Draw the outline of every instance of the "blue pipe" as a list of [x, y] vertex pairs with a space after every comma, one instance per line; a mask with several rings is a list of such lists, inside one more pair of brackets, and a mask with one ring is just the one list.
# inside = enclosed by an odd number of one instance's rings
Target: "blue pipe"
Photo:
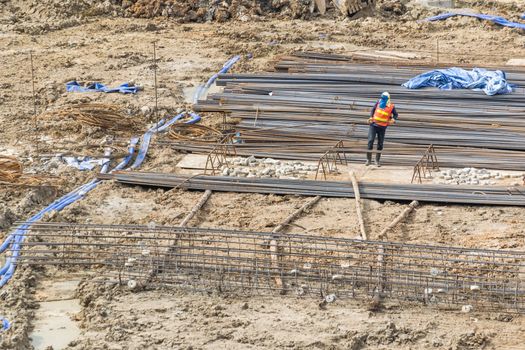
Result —
[[241, 58], [241, 57], [242, 56], [238, 55], [233, 57], [225, 63], [218, 73], [212, 75], [204, 86], [199, 86], [196, 91], [193, 99], [194, 103], [197, 103], [199, 99], [211, 86], [216, 80], [220, 74], [224, 74], [228, 72], [234, 64], [238, 62]]
[[[28, 224], [23, 224], [7, 237], [0, 247], [0, 253], [3, 253], [10, 245], [14, 241], [11, 247], [12, 256], [6, 259], [4, 266], [0, 270], [1, 279], [0, 280], [0, 288], [4, 286], [13, 276], [16, 266], [16, 262], [20, 253], [20, 246], [23, 242], [27, 231], [33, 223], [41, 219], [47, 213], [53, 211], [60, 211], [64, 208], [80, 199], [97, 186], [102, 180], [94, 179], [69, 193], [54, 202], [27, 220]], [[128, 154], [111, 172], [115, 170], [119, 170], [125, 167], [133, 157], [138, 138], [132, 138], [128, 150]], [[109, 161], [104, 163], [101, 169], [101, 173], [107, 173], [109, 169]]]
[[130, 169], [136, 169], [142, 164], [145, 159], [149, 146], [153, 134], [157, 132], [160, 127], [166, 123], [166, 119], [162, 119], [159, 123], [147, 130], [145, 134], [143, 135], [141, 145], [138, 153], [136, 158], [134, 162], [130, 167]]
[[[20, 248], [25, 238], [25, 234], [32, 224], [40, 219], [47, 213], [53, 211], [60, 211], [64, 208], [80, 199], [93, 189], [97, 187], [101, 180], [95, 179], [81, 186], [57, 200], [27, 220], [27, 224], [23, 224], [7, 237], [0, 246], [0, 253], [5, 252], [7, 248], [11, 245], [12, 256], [6, 259], [4, 266], [0, 270], [0, 288], [4, 286], [12, 277], [16, 268], [16, 262], [20, 253]], [[156, 133], [165, 131], [172, 125], [182, 119], [187, 113], [181, 113], [167, 121], [163, 119], [143, 135], [142, 142], [136, 158], [130, 169], [134, 169], [140, 166], [143, 162], [147, 154], [152, 136]], [[195, 97], [197, 100], [201, 93], [206, 91], [215, 81], [219, 74], [224, 74], [242, 57], [236, 56], [225, 63], [220, 71], [212, 76], [204, 86], [204, 88], [199, 88]], [[128, 150], [128, 155], [114, 168], [109, 173], [119, 170], [123, 170], [129, 163], [133, 157], [137, 143], [139, 142], [139, 138], [132, 138]], [[189, 112], [190, 119], [184, 123], [189, 124], [195, 124], [201, 120], [200, 116], [193, 112]], [[101, 169], [101, 173], [106, 173], [109, 169], [109, 161], [104, 163]]]
[[[60, 211], [64, 208], [80, 199], [93, 189], [97, 187], [101, 180], [95, 179], [81, 186], [57, 200], [50, 205], [39, 212], [28, 220], [28, 223], [21, 226], [8, 236], [0, 246], [0, 253], [3, 253], [11, 245], [12, 256], [6, 259], [4, 266], [0, 270], [0, 288], [4, 286], [13, 276], [16, 266], [16, 262], [19, 256], [20, 246], [24, 239], [26, 231], [30, 228], [31, 224], [41, 219], [47, 213], [53, 211]], [[151, 138], [155, 133], [164, 131], [172, 125], [184, 117], [186, 113], [181, 113], [167, 122], [163, 119], [158, 124], [151, 128], [144, 134], [142, 143], [136, 159], [130, 169], [136, 168], [141, 165], [145, 158], [148, 151]], [[132, 138], [128, 150], [128, 154], [111, 172], [124, 169], [131, 160], [133, 156], [136, 146], [139, 140], [138, 138]], [[185, 123], [194, 124], [201, 120], [201, 117], [194, 113], [190, 112], [191, 119]], [[108, 172], [109, 166], [109, 162], [105, 162], [101, 170], [101, 174]]]
[[[27, 224], [22, 225], [7, 237], [0, 247], [0, 253], [2, 253], [11, 245], [12, 256], [6, 259], [4, 266], [0, 270], [0, 288], [4, 286], [12, 277], [16, 268], [16, 262], [18, 258], [20, 250], [20, 246], [24, 239], [26, 231], [30, 228], [31, 224], [41, 219], [47, 213], [53, 211], [60, 211], [64, 208], [80, 199], [89, 192], [98, 186], [101, 180], [94, 179], [57, 200], [29, 219]], [[186, 113], [181, 113], [167, 122], [163, 119], [158, 124], [151, 128], [144, 134], [140, 149], [134, 162], [130, 169], [138, 168], [143, 162], [148, 151], [151, 138], [155, 133], [164, 131], [184, 117]], [[138, 138], [132, 138], [128, 150], [128, 154], [111, 172], [124, 169], [131, 160], [133, 156], [136, 146], [139, 140]], [[185, 123], [190, 124], [194, 124], [200, 121], [201, 117], [194, 113], [190, 112], [191, 119]], [[109, 166], [109, 162], [105, 162], [101, 170], [101, 174], [108, 172]]]
[[[139, 152], [134, 162], [130, 167], [131, 170], [138, 168], [144, 161], [148, 151], [151, 140], [154, 134], [165, 131], [172, 125], [184, 118], [186, 114], [186, 111], [175, 116], [166, 122], [163, 119], [162, 123], [151, 128], [144, 134]], [[190, 111], [191, 120], [184, 122], [187, 124], [194, 124], [200, 121], [201, 117], [194, 113]]]

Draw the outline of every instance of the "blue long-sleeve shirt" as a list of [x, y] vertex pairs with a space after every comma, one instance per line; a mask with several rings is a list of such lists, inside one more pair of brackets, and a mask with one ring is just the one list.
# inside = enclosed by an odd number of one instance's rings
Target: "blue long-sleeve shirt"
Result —
[[[379, 103], [379, 102], [380, 101], [376, 102], [370, 113], [370, 118], [372, 118]], [[398, 114], [395, 108], [395, 106], [392, 111], [392, 116], [394, 120], [397, 120], [398, 118]], [[379, 127], [383, 127], [374, 123], [371, 124], [375, 125]], [[386, 129], [386, 126], [385, 127]]]

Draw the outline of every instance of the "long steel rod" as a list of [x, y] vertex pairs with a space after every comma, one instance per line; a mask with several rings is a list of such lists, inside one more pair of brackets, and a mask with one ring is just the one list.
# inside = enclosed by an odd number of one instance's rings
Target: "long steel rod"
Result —
[[[113, 179], [126, 184], [172, 188], [176, 187], [194, 190], [207, 190], [228, 192], [315, 196], [350, 198], [354, 198], [354, 193], [351, 186], [347, 183], [334, 181], [267, 179], [209, 176], [187, 176], [170, 174], [134, 172], [135, 173], [120, 172], [109, 175], [99, 174], [100, 179]], [[521, 187], [492, 187], [460, 185], [456, 186], [432, 184], [397, 184], [361, 183], [360, 191], [363, 198], [370, 199], [408, 201], [417, 200], [421, 202], [494, 205], [525, 206], [525, 189]]]

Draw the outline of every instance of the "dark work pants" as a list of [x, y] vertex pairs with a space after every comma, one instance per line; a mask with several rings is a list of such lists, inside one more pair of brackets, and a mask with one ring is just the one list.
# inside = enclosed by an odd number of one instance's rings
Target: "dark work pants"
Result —
[[[384, 140], [387, 127], [383, 127], [375, 125], [376, 124], [371, 124], [369, 128], [368, 137], [368, 150], [373, 150], [373, 148], [376, 136], [377, 134], [378, 141], [377, 146], [377, 150], [379, 151], [383, 150]], [[370, 161], [372, 153], [370, 152], [368, 154], [367, 152], [367, 157]], [[376, 155], [376, 159], [379, 160], [379, 159], [381, 155], [382, 154], [378, 153]]]

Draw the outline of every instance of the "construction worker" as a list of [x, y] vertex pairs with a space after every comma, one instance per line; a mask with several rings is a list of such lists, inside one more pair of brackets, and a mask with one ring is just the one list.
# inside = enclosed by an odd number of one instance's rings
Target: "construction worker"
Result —
[[[390, 101], [390, 94], [387, 92], [383, 92], [380, 99], [376, 103], [372, 109], [368, 121], [369, 125], [368, 142], [368, 151], [372, 151], [376, 136], [377, 135], [378, 140], [377, 147], [377, 151], [382, 151], [383, 147], [386, 130], [389, 125], [393, 125], [398, 118], [398, 114], [394, 105]], [[377, 152], [375, 160], [375, 165], [380, 167], [381, 152]], [[368, 166], [371, 164], [372, 152], [367, 152], [367, 160], [365, 165]]]

